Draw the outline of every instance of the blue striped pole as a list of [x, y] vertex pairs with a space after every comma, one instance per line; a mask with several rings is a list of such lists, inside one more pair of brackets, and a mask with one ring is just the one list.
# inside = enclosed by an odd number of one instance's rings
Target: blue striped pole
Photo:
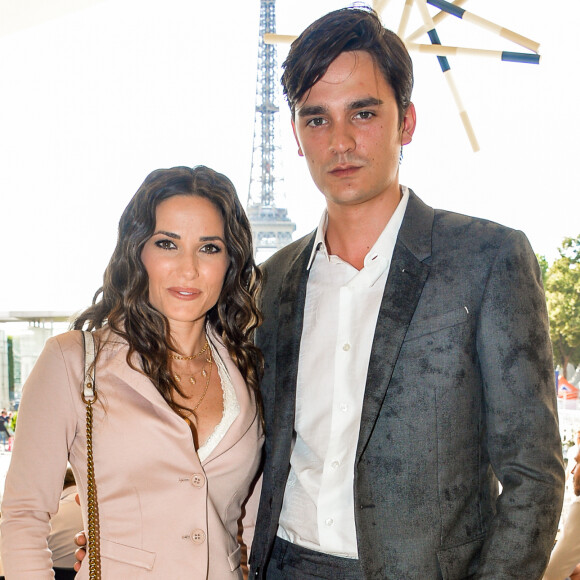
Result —
[[[444, 55], [437, 55], [438, 61], [452, 95], [471, 146], [473, 151], [477, 152], [480, 148], [468, 115], [463, 104], [455, 83], [448, 60]], [[418, 0], [417, 4], [422, 16], [424, 24], [429, 27], [428, 34], [433, 46], [440, 46], [441, 43], [433, 21], [427, 9], [427, 4], [426, 0]]]
[[475, 56], [495, 58], [503, 61], [536, 64], [540, 64], [541, 56], [537, 54], [513, 52], [475, 48], [465, 47], [449, 46], [437, 44], [426, 44], [406, 43], [406, 46], [409, 51], [414, 51], [441, 56]]
[[[445, 56], [437, 56], [442, 72], [444, 73], [451, 69], [448, 60]], [[437, 33], [436, 29], [431, 29], [433, 30], [428, 31], [428, 35], [433, 45], [441, 45], [441, 43]]]
[[427, 3], [438, 8], [443, 11], [447, 12], [449, 14], [457, 17], [462, 19], [466, 11], [466, 10], [462, 8], [444, 0], [427, 0]]
[[536, 53], [538, 53], [540, 44], [506, 28], [500, 26], [488, 20], [474, 14], [464, 9], [445, 0], [426, 0], [427, 3], [447, 13], [465, 21], [468, 21], [475, 25], [482, 27], [508, 40]]
[[407, 25], [414, 0], [405, 0], [405, 3], [401, 17], [398, 30], [397, 31], [397, 35], [402, 39], [404, 38]]
[[[413, 42], [423, 34], [428, 32], [429, 26], [424, 24], [417, 29], [411, 34], [405, 38], [405, 42]], [[432, 21], [434, 25], [438, 25], [442, 21], [450, 14], [444, 11], [441, 11], [433, 16]], [[466, 3], [469, 0], [455, 0], [451, 3], [456, 6], [460, 6]]]
[[503, 61], [521, 63], [535, 64], [539, 64], [540, 60], [540, 55], [536, 54], [513, 52], [503, 51], [501, 54], [501, 60]]

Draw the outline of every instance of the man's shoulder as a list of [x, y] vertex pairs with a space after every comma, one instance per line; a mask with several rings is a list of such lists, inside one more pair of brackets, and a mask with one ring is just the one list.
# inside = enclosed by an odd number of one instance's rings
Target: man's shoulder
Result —
[[311, 250], [315, 232], [311, 232], [277, 251], [270, 258], [260, 265], [263, 272], [268, 273], [273, 273], [282, 270], [286, 270], [289, 264], [304, 252]]
[[470, 228], [478, 228], [483, 231], [496, 232], [502, 235], [509, 235], [514, 229], [510, 227], [485, 218], [469, 215], [445, 209], [434, 209], [434, 222], [436, 226], [441, 227]]
[[410, 195], [405, 218], [413, 228], [422, 226], [427, 227], [432, 226], [435, 234], [440, 233], [444, 235], [454, 233], [458, 235], [464, 234], [473, 235], [476, 231], [479, 236], [509, 236], [512, 232], [517, 231], [510, 227], [485, 218], [469, 215], [448, 209], [433, 208], [409, 188]]
[[485, 218], [473, 216], [446, 209], [434, 209], [428, 205], [424, 201], [411, 191], [408, 208], [401, 231], [403, 242], [411, 246], [419, 239], [423, 239], [423, 243], [429, 245], [433, 256], [448, 256], [450, 252], [469, 255], [476, 253], [482, 256], [487, 253], [491, 258], [503, 246], [509, 254], [513, 251], [519, 252], [523, 247], [529, 252], [529, 243], [524, 233], [510, 227]]
[[511, 227], [480, 217], [476, 217], [447, 210], [435, 209], [434, 213], [433, 230], [433, 241], [434, 247], [447, 247], [451, 245], [469, 251], [485, 252], [489, 251], [494, 252], [504, 245], [518, 247], [528, 246], [529, 243], [524, 233]]

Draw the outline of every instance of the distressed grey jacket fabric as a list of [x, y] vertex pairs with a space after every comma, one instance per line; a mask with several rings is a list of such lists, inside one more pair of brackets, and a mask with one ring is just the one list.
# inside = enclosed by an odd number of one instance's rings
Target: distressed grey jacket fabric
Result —
[[[548, 560], [557, 527], [563, 497], [564, 475], [558, 426], [552, 358], [545, 301], [537, 259], [523, 233], [487, 221], [429, 208], [411, 191], [405, 217], [398, 236], [377, 323], [366, 382], [354, 476], [355, 516], [359, 556], [366, 579], [418, 580], [441, 579], [540, 579]], [[312, 233], [278, 252], [262, 266], [266, 278], [261, 300], [265, 321], [256, 339], [265, 356], [266, 370], [262, 386], [266, 434], [263, 488], [251, 558], [251, 577], [263, 579], [276, 532], [289, 468], [294, 420], [297, 367], [308, 273], [306, 268], [314, 238]], [[504, 491], [498, 498], [498, 479]]]

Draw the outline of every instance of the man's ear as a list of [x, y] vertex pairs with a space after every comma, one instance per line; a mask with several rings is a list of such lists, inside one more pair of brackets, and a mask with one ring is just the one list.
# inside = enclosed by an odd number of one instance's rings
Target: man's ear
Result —
[[412, 137], [414, 133], [416, 125], [416, 113], [415, 108], [413, 103], [410, 104], [405, 113], [401, 125], [401, 145], [407, 145], [412, 141]]
[[296, 130], [294, 119], [291, 120], [291, 121], [293, 133], [297, 144], [298, 146], [298, 155], [302, 157], [304, 156], [301, 146], [299, 142]]

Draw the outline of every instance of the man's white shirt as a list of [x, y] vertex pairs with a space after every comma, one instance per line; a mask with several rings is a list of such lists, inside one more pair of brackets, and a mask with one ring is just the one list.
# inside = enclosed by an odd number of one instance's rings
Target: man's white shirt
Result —
[[408, 202], [408, 188], [401, 186], [402, 197], [390, 220], [364, 260], [364, 266], [360, 271], [336, 256], [328, 255], [325, 239], [328, 218], [325, 210], [320, 222], [308, 267], [311, 271], [308, 279], [297, 378], [295, 432], [290, 463], [291, 467], [286, 487], [278, 532], [279, 537], [301, 546], [324, 553], [353, 558], [358, 557], [355, 528], [353, 486], [355, 457], [368, 367], [377, 319], [397, 237]]

